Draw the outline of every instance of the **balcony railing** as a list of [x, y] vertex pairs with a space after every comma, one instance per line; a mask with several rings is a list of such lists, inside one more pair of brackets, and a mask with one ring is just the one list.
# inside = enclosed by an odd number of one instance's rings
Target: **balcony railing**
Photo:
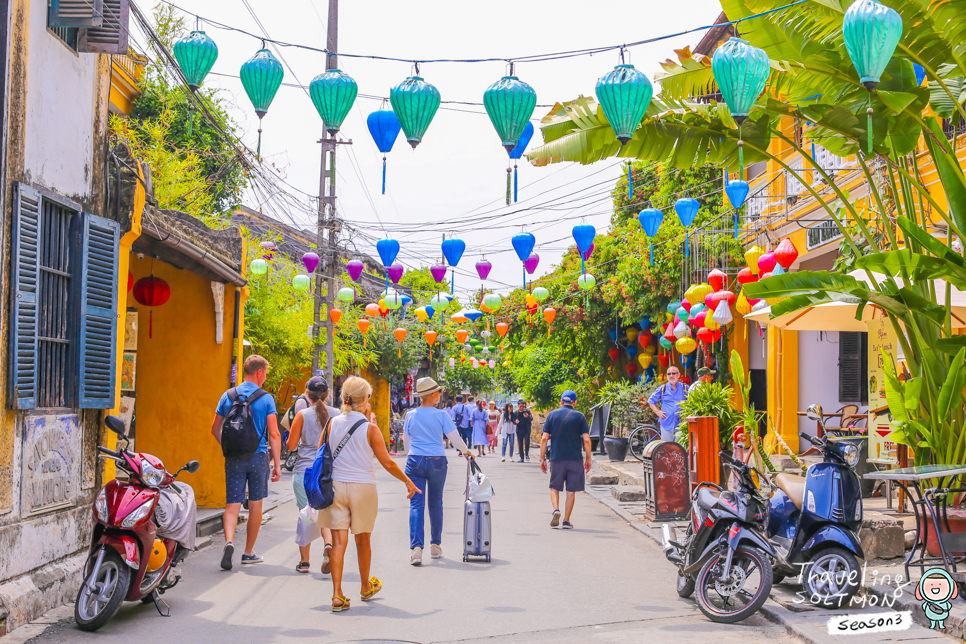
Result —
[[114, 54], [112, 58], [114, 64], [115, 64], [130, 75], [138, 83], [144, 78], [145, 66], [148, 60], [129, 50], [128, 54]]

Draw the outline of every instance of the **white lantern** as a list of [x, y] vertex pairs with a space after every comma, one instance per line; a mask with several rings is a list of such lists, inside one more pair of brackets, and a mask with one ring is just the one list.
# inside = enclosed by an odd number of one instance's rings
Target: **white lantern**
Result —
[[722, 327], [732, 322], [733, 318], [728, 302], [724, 299], [719, 301], [719, 302], [713, 314], [712, 319]]

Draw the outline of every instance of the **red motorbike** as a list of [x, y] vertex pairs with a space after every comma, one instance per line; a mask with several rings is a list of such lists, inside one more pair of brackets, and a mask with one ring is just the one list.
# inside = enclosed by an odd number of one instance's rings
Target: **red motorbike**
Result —
[[[160, 613], [165, 616], [159, 596], [179, 582], [178, 565], [193, 547], [195, 514], [194, 493], [188, 485], [174, 481], [183, 470], [194, 474], [201, 467], [198, 461], [192, 460], [173, 475], [167, 472], [162, 462], [151, 454], [129, 452], [123, 419], [108, 415], [104, 424], [117, 435], [122, 444], [115, 452], [99, 445], [100, 454], [115, 461], [122, 479], [111, 480], [98, 494], [94, 503], [92, 543], [85, 571], [85, 579], [78, 593], [75, 605], [75, 620], [82, 630], [95, 631], [106, 623], [124, 600], [154, 603]], [[158, 521], [159, 499], [164, 501], [162, 510], [178, 522], [177, 540], [171, 537], [173, 533], [166, 527], [160, 536]]]

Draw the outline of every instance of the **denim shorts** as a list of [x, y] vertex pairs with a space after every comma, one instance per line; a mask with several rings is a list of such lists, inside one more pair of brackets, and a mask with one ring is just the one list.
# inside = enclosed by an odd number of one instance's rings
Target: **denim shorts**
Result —
[[243, 460], [225, 459], [226, 488], [227, 503], [243, 503], [246, 499], [246, 483], [248, 492], [248, 501], [259, 501], [268, 496], [268, 482], [270, 477], [269, 456], [267, 452], [261, 452]]

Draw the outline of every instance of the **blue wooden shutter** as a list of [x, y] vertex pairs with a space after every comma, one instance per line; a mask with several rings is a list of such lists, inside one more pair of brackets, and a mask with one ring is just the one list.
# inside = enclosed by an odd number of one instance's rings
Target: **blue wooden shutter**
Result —
[[117, 304], [119, 225], [114, 221], [84, 213], [78, 218], [79, 224], [80, 263], [76, 281], [79, 285], [78, 348], [78, 407], [88, 409], [111, 409], [115, 403]]
[[77, 51], [91, 53], [105, 53], [128, 54], [129, 32], [129, 0], [103, 0], [103, 22], [98, 26], [84, 28], [79, 31]]
[[103, 21], [103, 0], [50, 0], [48, 18], [48, 27], [100, 27]]
[[40, 191], [21, 183], [16, 183], [13, 208], [12, 243], [12, 266], [9, 371], [9, 396], [11, 406], [16, 409], [27, 409], [36, 407], [37, 391], [37, 302], [39, 275], [39, 261], [41, 202]]

